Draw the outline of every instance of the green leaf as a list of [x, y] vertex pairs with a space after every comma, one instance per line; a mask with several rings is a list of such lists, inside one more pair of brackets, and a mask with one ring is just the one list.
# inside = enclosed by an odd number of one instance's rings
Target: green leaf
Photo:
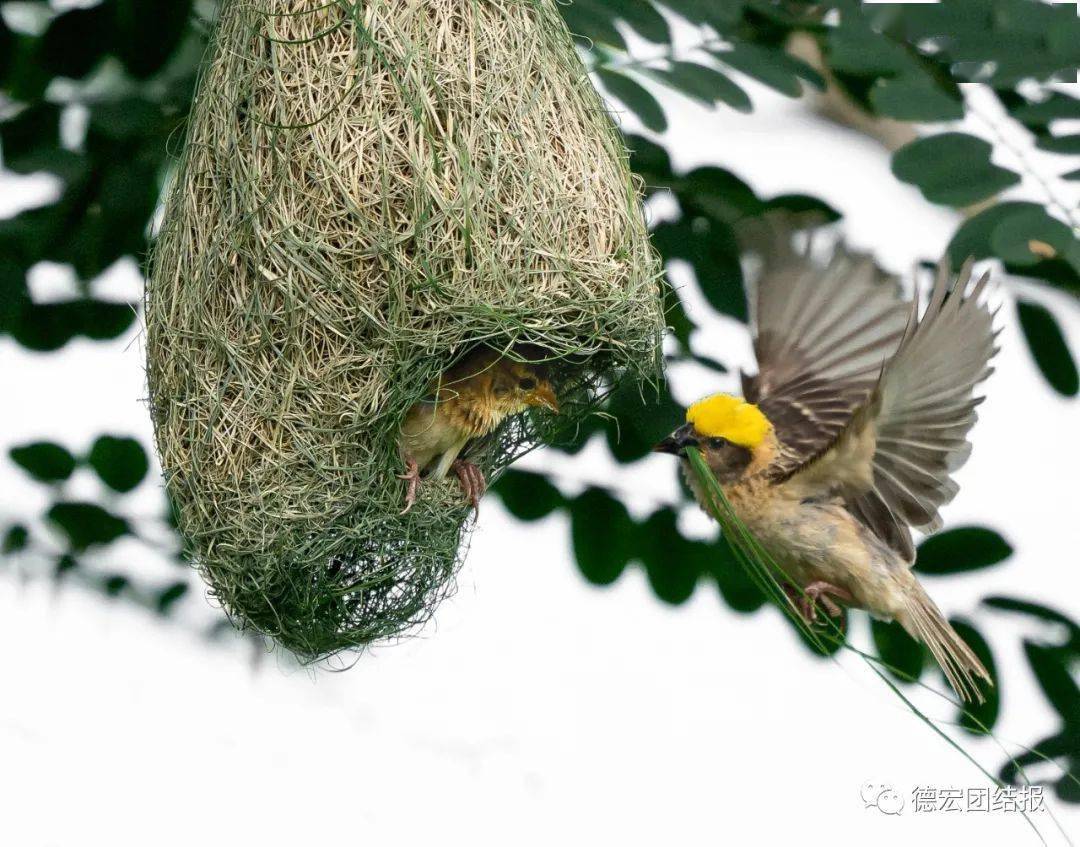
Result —
[[953, 206], [965, 206], [987, 198], [1018, 182], [1020, 177], [1014, 172], [993, 164], [990, 159], [993, 148], [989, 143], [977, 137], [961, 133], [950, 132], [919, 139], [907, 144], [893, 155], [892, 170], [897, 178], [918, 187], [925, 197], [932, 202]]
[[979, 679], [975, 682], [985, 699], [983, 703], [968, 703], [958, 717], [959, 725], [971, 734], [982, 735], [991, 730], [999, 717], [1001, 701], [1000, 677], [997, 673], [993, 655], [989, 644], [975, 627], [962, 619], [952, 618], [949, 622], [956, 631], [977, 656], [996, 684], [991, 685]]
[[749, 113], [752, 109], [752, 103], [744, 91], [721, 72], [708, 66], [686, 61], [672, 61], [670, 69], [650, 70], [649, 74], [705, 106], [711, 107], [720, 101], [739, 111]]
[[963, 103], [932, 83], [928, 78], [904, 76], [900, 78], [879, 80], [870, 90], [870, 101], [876, 113], [904, 121], [925, 122], [937, 122], [963, 119], [964, 114]]
[[824, 80], [816, 70], [779, 48], [768, 47], [736, 41], [728, 51], [709, 50], [717, 60], [756, 79], [760, 82], [789, 97], [799, 97], [802, 91], [801, 79], [820, 89], [824, 89]]
[[1080, 625], [1061, 612], [1040, 604], [1015, 598], [995, 595], [984, 598], [982, 602], [986, 606], [1001, 610], [1028, 615], [1051, 625], [1063, 627], [1067, 634], [1069, 644], [1080, 656]]
[[794, 227], [800, 229], [816, 228], [840, 220], [842, 216], [840, 212], [818, 198], [801, 194], [786, 194], [775, 196], [765, 202], [762, 211], [782, 210], [787, 214], [786, 219]]
[[614, 24], [614, 16], [609, 9], [604, 8], [604, 4], [595, 0], [577, 0], [571, 3], [555, 4], [572, 34], [596, 43], [610, 45], [625, 51], [628, 46]]
[[658, 388], [628, 381], [620, 384], [608, 398], [607, 410], [614, 419], [606, 421], [605, 428], [609, 448], [614, 458], [622, 464], [639, 460], [649, 454], [656, 443], [671, 432], [673, 422], [682, 418], [682, 408], [674, 402], [666, 383]]
[[703, 354], [699, 354], [692, 351], [687, 351], [687, 358], [707, 368], [722, 374], [726, 374], [729, 370], [725, 364], [718, 360], [710, 356]]
[[[12, 218], [0, 221], [0, 249], [6, 261], [0, 263], [0, 272], [4, 272], [3, 285], [5, 292], [20, 292], [25, 290], [24, 280], [25, 272], [38, 262], [62, 228], [64, 212], [62, 203], [26, 210]], [[20, 306], [19, 313], [24, 309]]]
[[42, 65], [51, 75], [78, 78], [84, 77], [114, 46], [115, 29], [113, 25], [111, 4], [103, 2], [87, 8], [77, 8], [60, 15], [54, 19], [41, 40], [39, 54]]
[[556, 4], [572, 33], [586, 37], [595, 42], [611, 44], [625, 51], [626, 47], [624, 39], [615, 27], [615, 21], [619, 20], [632, 27], [638, 34], [652, 42], [666, 44], [670, 42], [671, 34], [666, 20], [649, 0], [573, 0], [573, 2]]
[[164, 616], [170, 614], [175, 604], [187, 594], [190, 588], [187, 582], [182, 581], [178, 581], [173, 583], [158, 593], [155, 602], [155, 606], [158, 613]]
[[5, 44], [0, 44], [0, 66], [3, 70], [2, 81], [6, 93], [13, 101], [27, 103], [42, 99], [54, 75], [42, 59], [41, 50], [41, 39], [20, 33], [10, 33]]
[[128, 330], [134, 322], [137, 314], [136, 305], [129, 303], [119, 303], [89, 299], [68, 304], [54, 304], [59, 306], [66, 305], [78, 310], [81, 322], [80, 333], [90, 340], [101, 341], [114, 339]]
[[1080, 155], [1080, 134], [1063, 135], [1041, 134], [1036, 137], [1036, 146], [1040, 149], [1052, 153], [1066, 155]]
[[661, 283], [661, 294], [665, 319], [673, 337], [678, 341], [684, 351], [689, 350], [690, 336], [696, 327], [689, 317], [677, 292], [665, 276]]
[[1000, 223], [1018, 212], [1031, 210], [1042, 212], [1042, 207], [1038, 204], [1025, 201], [1008, 201], [992, 205], [965, 221], [954, 234], [946, 250], [949, 260], [953, 267], [958, 267], [969, 257], [976, 260], [987, 258], [995, 255], [991, 242], [992, 233]]
[[[756, 611], [766, 602], [764, 595], [753, 583], [724, 537], [715, 542], [684, 538], [680, 535], [677, 541], [673, 538], [666, 553], [669, 559], [677, 556], [682, 569], [672, 577], [671, 585], [663, 587], [673, 598], [682, 593], [688, 594], [690, 579], [689, 574], [693, 572], [695, 583], [701, 576], [709, 576], [714, 579], [725, 602], [735, 611], [745, 613]], [[672, 519], [664, 515], [654, 518], [662, 528]], [[655, 568], [663, 567], [663, 552], [657, 550]], [[679, 482], [685, 482], [680, 471]]]
[[[11, 161], [10, 166], [11, 170], [26, 174], [41, 172], [52, 174], [69, 186], [81, 184], [87, 173], [87, 161], [84, 155], [55, 146], [42, 145], [30, 148], [22, 155]], [[65, 205], [61, 202], [50, 207], [29, 210], [18, 217], [22, 219], [21, 223], [31, 220], [35, 211], [44, 219], [51, 217], [49, 213]]]
[[17, 259], [15, 245], [0, 230], [0, 255], [6, 257], [0, 263], [0, 334], [10, 332], [17, 324], [30, 301], [26, 285], [26, 274], [22, 263]]
[[758, 214], [766, 207], [750, 186], [732, 172], [716, 166], [704, 166], [688, 171], [675, 190], [684, 213], [691, 216], [704, 215], [727, 224], [732, 224], [746, 216]]
[[131, 582], [129, 578], [121, 574], [111, 574], [105, 576], [101, 582], [101, 587], [104, 593], [110, 597], [117, 597], [131, 586]]
[[737, 26], [741, 24], [743, 12], [743, 6], [747, 4], [741, 0], [728, 0], [718, 3], [713, 0], [667, 0], [662, 4], [690, 22], [697, 24], [710, 24], [720, 32], [725, 32], [728, 28]]
[[171, 124], [162, 104], [132, 96], [120, 100], [92, 104], [90, 109], [89, 128], [98, 138], [111, 142], [132, 142], [166, 133]]
[[926, 651], [922, 645], [917, 641], [897, 622], [885, 622], [871, 618], [871, 632], [878, 656], [889, 666], [886, 670], [898, 679], [907, 682], [918, 680], [924, 667]]
[[702, 572], [700, 557], [694, 555], [694, 544], [682, 537], [677, 526], [676, 514], [672, 508], [663, 508], [653, 513], [638, 529], [639, 548], [638, 554], [646, 569], [649, 582], [657, 597], [667, 603], [675, 605], [683, 603], [692, 595], [698, 579]]
[[751, 580], [746, 571], [736, 558], [729, 543], [725, 538], [721, 538], [717, 543], [708, 546], [708, 568], [715, 580], [725, 602], [734, 610], [741, 613], [749, 613], [757, 610], [766, 603], [766, 597], [762, 592]]
[[620, 101], [636, 115], [643, 125], [654, 132], [661, 133], [667, 129], [667, 121], [662, 108], [654, 96], [635, 80], [624, 74], [600, 68], [596, 74], [608, 92]]
[[[86, 145], [107, 147], [108, 162], [94, 173], [87, 192], [80, 195], [73, 211], [78, 217], [61, 232], [61, 240], [50, 246], [43, 257], [72, 264], [81, 279], [93, 279], [118, 259], [126, 255], [143, 255], [146, 250], [146, 225], [156, 206], [158, 194], [158, 160], [140, 156], [111, 140], [99, 138], [90, 132]], [[104, 150], [98, 158], [105, 157]]]
[[192, 0], [170, 0], [164, 3], [159, 0], [110, 0], [114, 10], [114, 24], [116, 39], [116, 51], [130, 73], [137, 78], [144, 79], [161, 69], [179, 44], [188, 24], [193, 5]]
[[653, 243], [666, 262], [676, 259], [687, 261], [692, 267], [702, 292], [710, 304], [720, 312], [743, 321], [747, 320], [747, 314], [739, 247], [734, 234], [730, 227], [703, 216], [685, 217], [675, 222], [666, 221], [659, 224], [653, 234]]
[[1024, 101], [1009, 110], [1012, 117], [1028, 126], [1038, 127], [1045, 126], [1055, 120], [1080, 119], [1080, 99], [1075, 98], [1061, 92], [1051, 92], [1045, 100], [1032, 102]]
[[940, 532], [928, 538], [919, 545], [914, 570], [924, 574], [949, 574], [981, 569], [995, 565], [1009, 557], [1014, 550], [996, 531], [976, 526], [967, 526]]
[[64, 532], [73, 551], [80, 552], [96, 545], [106, 545], [129, 533], [130, 529], [126, 521], [113, 515], [96, 504], [84, 502], [61, 502], [53, 505], [47, 513], [47, 518]]
[[139, 442], [131, 438], [104, 435], [95, 440], [87, 457], [87, 461], [104, 483], [115, 491], [126, 493], [137, 487], [147, 474], [149, 465], [145, 451]]
[[589, 488], [571, 503], [571, 535], [575, 557], [579, 568], [587, 580], [594, 584], [605, 585], [615, 582], [635, 554], [635, 526], [623, 504], [606, 492], [597, 488]]
[[41, 304], [26, 304], [17, 321], [9, 330], [15, 341], [28, 349], [44, 352], [57, 350], [79, 335], [95, 340], [112, 339], [124, 333], [134, 322], [136, 313], [132, 305], [87, 299]]
[[22, 175], [44, 169], [36, 154], [46, 150], [48, 154], [64, 153], [60, 149], [60, 107], [52, 103], [35, 103], [0, 123], [0, 142], [3, 151], [4, 167]]
[[502, 499], [504, 505], [517, 519], [528, 522], [542, 519], [566, 503], [558, 489], [545, 477], [541, 474], [525, 471], [509, 469], [499, 479], [492, 490]]
[[24, 525], [18, 524], [14, 524], [8, 528], [0, 545], [0, 554], [7, 555], [22, 551], [28, 546], [29, 540], [29, 531]]
[[1044, 645], [1025, 640], [1024, 649], [1039, 684], [1056, 711], [1063, 716], [1080, 714], [1080, 690], [1071, 675], [1069, 666], [1076, 657], [1058, 647]]
[[1070, 227], [1050, 215], [1041, 207], [1014, 210], [999, 221], [990, 232], [990, 246], [993, 254], [1009, 265], [1017, 266], [1034, 265], [1048, 258], [1046, 247], [1059, 256], [1068, 256], [1074, 250], [1080, 251], [1080, 247]]
[[1077, 367], [1060, 326], [1050, 311], [1040, 304], [1022, 299], [1017, 299], [1017, 308], [1021, 328], [1037, 366], [1049, 384], [1059, 393], [1068, 397], [1076, 396], [1080, 387]]
[[666, 44], [671, 41], [671, 33], [666, 20], [657, 10], [650, 0], [600, 0], [601, 4], [610, 9], [611, 13], [627, 23], [642, 36], [653, 43]]
[[0, 16], [0, 85], [3, 85], [6, 76], [11, 66], [15, 53], [17, 38], [7, 25], [2, 16]]
[[845, 15], [840, 25], [829, 29], [825, 45], [829, 67], [833, 70], [847, 74], [866, 77], [896, 76], [914, 68], [914, 62], [903, 46], [883, 36], [872, 29], [857, 15]]
[[60, 579], [70, 572], [79, 568], [79, 564], [75, 557], [70, 554], [63, 554], [57, 557], [54, 574], [57, 579]]
[[65, 481], [72, 475], [77, 463], [75, 457], [65, 448], [53, 442], [36, 442], [10, 448], [9, 453], [12, 460], [37, 481], [51, 483]]
[[629, 134], [624, 139], [630, 155], [630, 166], [632, 171], [643, 179], [646, 196], [650, 196], [657, 190], [672, 187], [678, 180], [673, 171], [667, 151], [661, 146], [639, 135]]

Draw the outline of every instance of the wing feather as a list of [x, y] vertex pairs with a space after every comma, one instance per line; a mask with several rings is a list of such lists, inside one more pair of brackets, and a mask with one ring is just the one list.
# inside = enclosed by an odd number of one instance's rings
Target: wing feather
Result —
[[972, 451], [967, 436], [977, 417], [975, 410], [984, 398], [973, 395], [976, 387], [993, 372], [989, 362], [996, 352], [992, 313], [982, 299], [990, 276], [985, 273], [968, 292], [972, 269], [970, 261], [964, 264], [954, 284], [945, 261], [939, 265], [929, 303], [920, 320], [916, 298], [904, 337], [896, 353], [885, 368], [879, 384], [880, 408], [875, 422], [879, 447], [873, 458], [875, 486], [879, 475], [888, 475], [897, 489], [884, 501], [912, 527], [931, 532], [940, 526], [939, 508], [954, 497], [958, 488], [949, 475], [963, 465]]
[[873, 488], [848, 500], [848, 510], [892, 549], [896, 550], [907, 561], [914, 560], [915, 552], [911, 532], [907, 525], [897, 520], [895, 516], [878, 491]]
[[[823, 486], [830, 480], [842, 480], [848, 487], [840, 492], [855, 515], [910, 562], [915, 557], [909, 527], [929, 533], [941, 527], [940, 508], [954, 497], [959, 488], [950, 476], [968, 459], [972, 448], [967, 436], [977, 417], [975, 409], [984, 400], [973, 392], [992, 372], [989, 362], [996, 352], [992, 313], [982, 299], [989, 277], [984, 274], [967, 293], [971, 277], [971, 262], [965, 263], [953, 285], [946, 263], [939, 266], [927, 308], [919, 318], [918, 297], [912, 304], [899, 345], [882, 370], [869, 399], [824, 453], [787, 476], [808, 485]], [[869, 456], [864, 444], [867, 436], [873, 436], [873, 449]], [[849, 479], [868, 483], [852, 488]], [[869, 461], [869, 469], [850, 468]]]
[[899, 281], [879, 268], [869, 256], [850, 251], [841, 243], [824, 267], [814, 263], [808, 255], [775, 248], [750, 299], [755, 332], [754, 347], [760, 369], [756, 377], [743, 376], [744, 396], [757, 404], [772, 422], [781, 445], [781, 455], [774, 468], [778, 477], [788, 474], [829, 447], [848, 424], [855, 410], [864, 403], [878, 380], [883, 363], [895, 352], [907, 324], [908, 310], [900, 295]]

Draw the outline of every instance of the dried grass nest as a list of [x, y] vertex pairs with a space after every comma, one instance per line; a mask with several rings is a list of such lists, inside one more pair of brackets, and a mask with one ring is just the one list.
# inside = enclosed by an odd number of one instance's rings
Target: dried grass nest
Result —
[[[404, 414], [438, 374], [478, 343], [506, 350], [528, 343], [547, 350], [561, 384], [564, 427], [590, 410], [598, 390], [629, 374], [651, 378], [657, 373], [662, 325], [658, 269], [620, 138], [590, 83], [552, 0], [372, 0], [322, 3], [297, 0], [226, 0], [195, 100], [186, 139], [153, 253], [146, 305], [148, 378], [158, 452], [181, 530], [213, 594], [238, 625], [257, 628], [308, 661], [403, 632], [424, 621], [452, 585], [470, 514], [453, 481], [422, 486], [417, 506], [403, 516], [397, 431]], [[490, 477], [550, 432], [551, 421], [528, 415], [509, 422], [478, 461]]]

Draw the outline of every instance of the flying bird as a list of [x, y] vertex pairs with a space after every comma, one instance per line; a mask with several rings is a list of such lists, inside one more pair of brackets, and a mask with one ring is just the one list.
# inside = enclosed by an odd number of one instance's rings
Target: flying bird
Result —
[[685, 422], [654, 449], [680, 456], [686, 478], [703, 508], [706, 502], [684, 452], [690, 445], [699, 449], [737, 515], [783, 572], [787, 591], [808, 623], [816, 620], [819, 605], [832, 616], [840, 615], [839, 603], [864, 608], [877, 617], [895, 620], [928, 648], [960, 698], [983, 700], [974, 678], [992, 682], [981, 662], [941, 613], [911, 570], [915, 557], [911, 528], [927, 533], [940, 529], [939, 507], [951, 500], [959, 489], [950, 476], [971, 454], [967, 434], [976, 420], [974, 388], [993, 371], [988, 362], [996, 352], [992, 313], [982, 301], [989, 275], [972, 284], [969, 261], [954, 281], [945, 263], [939, 264], [927, 307], [919, 317], [918, 295], [910, 305], [902, 301], [897, 280], [881, 272], [869, 257], [853, 254], [840, 246], [824, 268], [793, 252], [767, 265], [750, 300], [758, 375], [742, 377], [744, 398], [720, 393], [689, 406]]
[[[556, 414], [559, 408], [556, 392], [543, 364], [538, 361], [521, 361], [486, 347], [479, 347], [449, 369], [429, 387], [427, 395], [410, 408], [401, 427], [399, 446], [407, 471], [400, 476], [407, 481], [404, 514], [414, 505], [421, 478], [440, 480], [453, 470], [470, 502], [476, 509], [486, 488], [486, 481], [480, 468], [463, 458], [470, 448], [496, 431], [504, 420], [531, 407], [542, 407]], [[543, 352], [518, 347], [513, 353], [526, 359], [540, 360]]]

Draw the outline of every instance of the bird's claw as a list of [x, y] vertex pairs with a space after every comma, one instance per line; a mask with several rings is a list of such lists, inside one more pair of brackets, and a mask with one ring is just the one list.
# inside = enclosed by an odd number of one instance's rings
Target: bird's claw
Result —
[[813, 624], [817, 622], [819, 605], [824, 608], [829, 616], [836, 618], [842, 616], [842, 609], [832, 598], [834, 597], [844, 603], [852, 603], [854, 599], [853, 595], [848, 591], [825, 581], [819, 580], [808, 584], [801, 591], [788, 584], [784, 584], [784, 589], [788, 596], [794, 603], [804, 621], [808, 624]]
[[420, 472], [418, 464], [412, 457], [406, 457], [406, 473], [398, 475], [398, 478], [407, 481], [407, 486], [404, 509], [399, 513], [404, 515], [411, 509], [415, 502], [420, 478]]
[[485, 493], [487, 484], [482, 471], [476, 464], [459, 459], [452, 464], [451, 468], [459, 479], [463, 491], [474, 509], [478, 513], [480, 497]]

